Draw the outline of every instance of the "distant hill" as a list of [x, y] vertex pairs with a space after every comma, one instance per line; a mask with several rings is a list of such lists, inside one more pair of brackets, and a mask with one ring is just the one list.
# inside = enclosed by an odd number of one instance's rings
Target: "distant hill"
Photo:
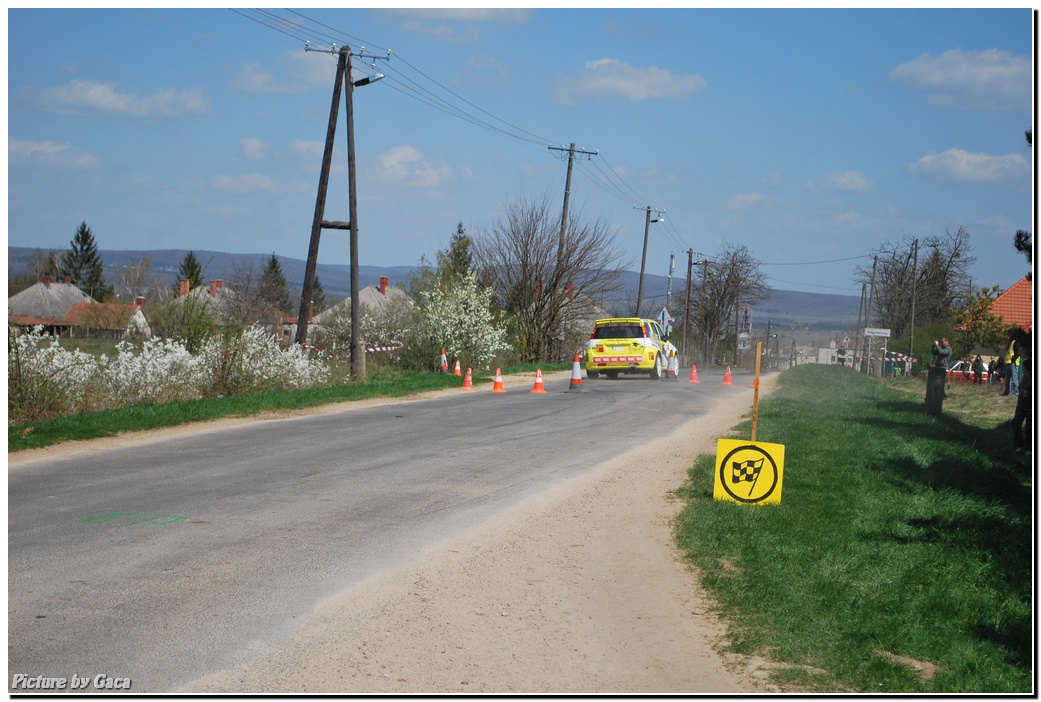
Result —
[[[144, 254], [151, 256], [153, 272], [162, 276], [171, 287], [175, 287], [178, 270], [188, 251], [184, 250], [100, 250], [99, 253], [105, 265], [107, 283], [112, 284], [119, 266], [136, 265]], [[206, 281], [220, 279], [227, 281], [235, 277], [236, 271], [252, 267], [257, 276], [266, 268], [271, 254], [232, 254], [220, 252], [196, 250], [195, 255], [203, 269], [203, 276]], [[316, 273], [328, 297], [340, 299], [349, 296], [350, 286], [349, 266], [346, 262], [342, 265], [317, 265]], [[415, 267], [409, 266], [385, 267], [359, 266], [359, 278], [361, 287], [379, 283], [380, 277], [387, 276], [392, 284], [405, 281], [407, 275]], [[302, 288], [306, 261], [279, 256], [279, 261], [290, 288], [298, 290]], [[26, 265], [35, 249], [26, 247], [9, 247], [9, 272], [19, 271]]]
[[[805, 335], [828, 336], [855, 329], [860, 305], [860, 298], [856, 296], [797, 292], [774, 289], [768, 299], [756, 306], [749, 314], [753, 330], [760, 332], [770, 323], [772, 329]], [[106, 278], [111, 285], [120, 266], [137, 264], [144, 253], [151, 256], [154, 273], [162, 275], [171, 288], [175, 285], [177, 272], [188, 250], [100, 250], [106, 269]], [[271, 254], [233, 254], [210, 251], [194, 251], [203, 268], [205, 281], [217, 279], [231, 280], [237, 271], [251, 266], [258, 276], [266, 266]], [[349, 297], [350, 285], [349, 267], [346, 261], [343, 265], [318, 264], [317, 273], [329, 301]], [[609, 312], [621, 314], [635, 305], [639, 283], [639, 273], [626, 270], [622, 277], [623, 289], [602, 304]], [[644, 316], [655, 316], [664, 306], [668, 291], [668, 277], [647, 274], [644, 280]], [[414, 266], [379, 267], [361, 265], [359, 269], [360, 286], [377, 285], [381, 276], [389, 277], [391, 285], [404, 282]], [[305, 260], [279, 257], [279, 261], [291, 289], [302, 289]], [[26, 266], [34, 249], [26, 247], [9, 247], [8, 273], [17, 272]], [[670, 300], [673, 304], [683, 300], [685, 279], [673, 278]]]

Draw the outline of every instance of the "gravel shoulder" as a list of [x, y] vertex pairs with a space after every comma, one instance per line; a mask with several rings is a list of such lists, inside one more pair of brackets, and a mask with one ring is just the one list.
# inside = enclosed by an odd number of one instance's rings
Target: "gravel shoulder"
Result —
[[[203, 693], [683, 693], [720, 694], [777, 692], [766, 680], [771, 665], [766, 661], [720, 653], [726, 628], [673, 544], [672, 522], [683, 506], [670, 495], [682, 485], [697, 454], [716, 452], [715, 441], [751, 411], [752, 392], [739, 388], [708, 417], [692, 421], [673, 434], [618, 458], [430, 550], [419, 562], [379, 575], [317, 608], [313, 617], [288, 642], [241, 669], [222, 671], [194, 681], [180, 692]], [[771, 389], [777, 376], [763, 377], [761, 396]]]

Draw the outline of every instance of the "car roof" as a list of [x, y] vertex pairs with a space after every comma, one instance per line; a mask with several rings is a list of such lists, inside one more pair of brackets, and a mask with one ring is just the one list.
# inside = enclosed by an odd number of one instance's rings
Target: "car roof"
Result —
[[595, 321], [595, 325], [620, 323], [632, 324], [639, 323], [651, 323], [649, 322], [657, 323], [656, 321], [645, 318], [631, 317], [621, 317], [617, 318], [612, 318], [598, 319]]

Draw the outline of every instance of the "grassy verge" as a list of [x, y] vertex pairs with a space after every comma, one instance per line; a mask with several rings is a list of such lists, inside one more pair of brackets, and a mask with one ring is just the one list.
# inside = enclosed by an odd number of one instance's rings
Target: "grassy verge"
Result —
[[[728, 648], [790, 665], [778, 669], [774, 678], [784, 689], [817, 692], [902, 693], [1029, 693], [1032, 689], [1032, 462], [1011, 454], [1011, 398], [993, 397], [1008, 407], [981, 420], [979, 412], [958, 410], [979, 400], [966, 389], [952, 388], [941, 419], [924, 414], [924, 384], [893, 386], [835, 367], [807, 365], [783, 373], [777, 389], [760, 404], [757, 440], [785, 444], [783, 499], [780, 505], [751, 506], [712, 500], [715, 455], [700, 456], [679, 496], [688, 503], [677, 522], [677, 539], [730, 625]], [[750, 436], [749, 421], [735, 428], [738, 439]]]
[[[398, 397], [437, 390], [461, 387], [462, 379], [451, 374], [410, 372], [386, 367], [374, 373], [366, 384], [351, 383], [322, 388], [267, 393], [161, 404], [141, 405], [100, 412], [82, 414], [9, 427], [8, 453], [51, 445], [67, 441], [109, 437], [128, 432], [165, 428], [191, 423], [230, 417], [246, 417], [272, 411], [302, 409], [342, 402], [362, 400], [377, 397]], [[534, 372], [537, 366], [547, 372], [571, 368], [566, 364], [532, 364], [503, 369], [504, 373]], [[491, 382], [491, 374], [473, 374], [474, 385]]]

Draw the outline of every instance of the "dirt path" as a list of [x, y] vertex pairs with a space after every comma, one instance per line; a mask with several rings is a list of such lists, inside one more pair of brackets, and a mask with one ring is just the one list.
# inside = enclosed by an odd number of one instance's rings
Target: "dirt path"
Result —
[[[669, 495], [681, 485], [696, 455], [715, 452], [715, 440], [751, 412], [752, 392], [737, 387], [710, 417], [693, 420], [675, 434], [615, 460], [429, 551], [421, 562], [377, 577], [323, 605], [292, 640], [243, 669], [224, 671], [193, 682], [183, 692], [498, 693], [740, 693], [777, 691], [766, 683], [767, 662], [722, 655], [717, 651], [726, 630], [674, 547], [670, 524], [682, 506]], [[771, 389], [776, 376], [766, 376], [761, 394]]]

